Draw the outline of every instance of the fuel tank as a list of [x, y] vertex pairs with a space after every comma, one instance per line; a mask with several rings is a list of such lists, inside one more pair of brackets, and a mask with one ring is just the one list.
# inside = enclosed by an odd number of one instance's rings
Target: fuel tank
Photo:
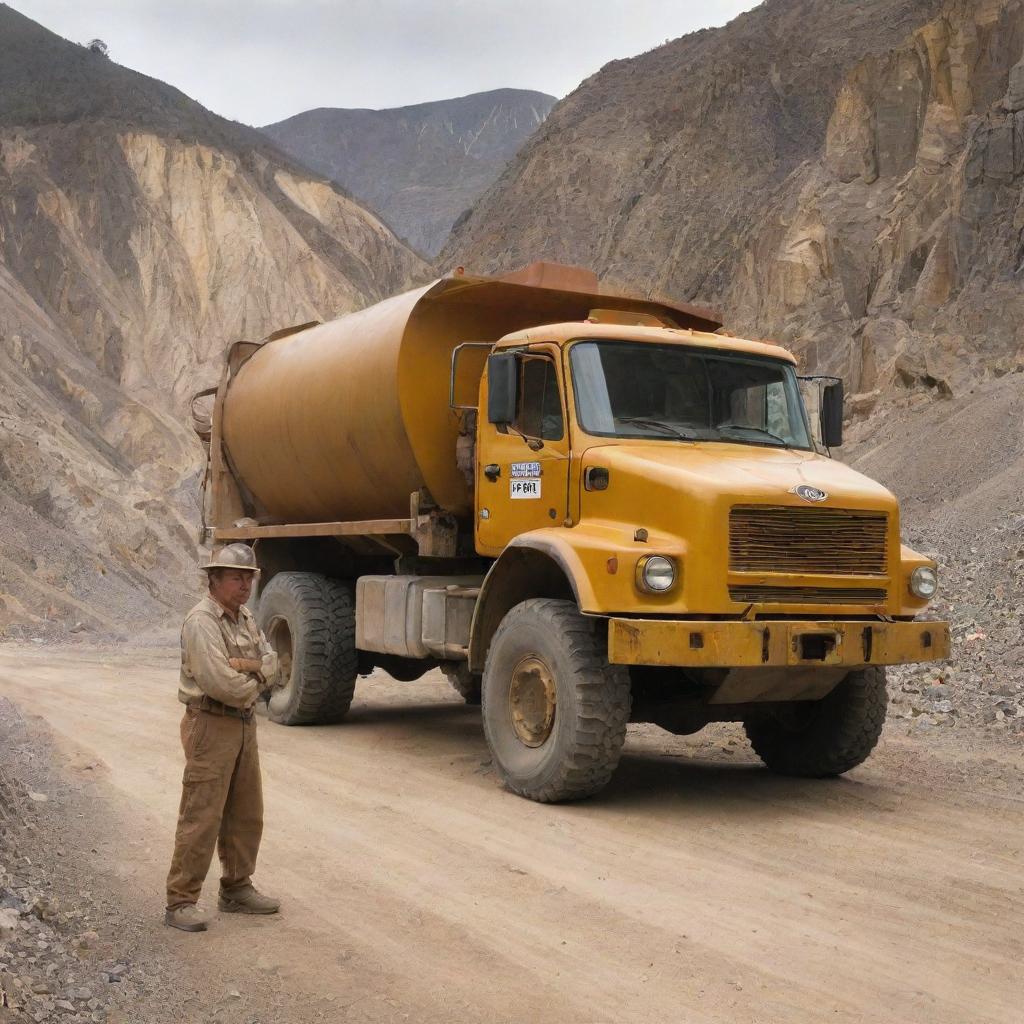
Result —
[[[696, 308], [599, 293], [596, 277], [577, 268], [537, 265], [503, 278], [453, 275], [359, 311], [261, 344], [230, 377], [223, 401], [221, 433], [231, 471], [272, 522], [298, 523], [407, 518], [411, 493], [425, 488], [439, 506], [460, 517], [471, 513], [473, 495], [455, 460], [461, 418], [448, 404], [453, 349], [463, 341], [494, 342], [509, 333], [542, 324], [585, 320], [594, 307], [642, 312], [675, 326], [714, 330], [720, 325], [712, 313]], [[460, 357], [456, 400], [474, 406], [488, 348], [465, 349]]]

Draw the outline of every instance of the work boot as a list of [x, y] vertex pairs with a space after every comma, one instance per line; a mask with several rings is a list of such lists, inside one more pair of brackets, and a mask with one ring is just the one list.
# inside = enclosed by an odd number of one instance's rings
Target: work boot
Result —
[[259, 893], [252, 885], [249, 885], [229, 892], [221, 891], [218, 903], [219, 911], [231, 913], [261, 914], [261, 915], [277, 913], [280, 907], [280, 901]]
[[165, 911], [165, 925], [189, 932], [196, 932], [206, 930], [208, 925], [207, 916], [194, 904], [185, 904]]

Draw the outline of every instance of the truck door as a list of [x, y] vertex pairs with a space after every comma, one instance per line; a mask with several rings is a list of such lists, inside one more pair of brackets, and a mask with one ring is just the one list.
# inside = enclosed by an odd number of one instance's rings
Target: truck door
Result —
[[485, 393], [480, 419], [476, 474], [476, 530], [477, 550], [484, 554], [498, 554], [516, 535], [539, 528], [560, 525], [568, 515], [569, 445], [559, 364], [550, 354], [529, 351], [517, 353], [518, 379], [515, 418], [509, 425], [487, 422]]

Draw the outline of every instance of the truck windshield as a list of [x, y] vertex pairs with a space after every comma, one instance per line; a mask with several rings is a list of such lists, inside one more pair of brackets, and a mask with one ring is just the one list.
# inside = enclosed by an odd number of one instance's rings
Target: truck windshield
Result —
[[570, 360], [579, 421], [583, 429], [596, 436], [717, 441], [767, 446], [811, 449], [811, 444], [793, 365], [777, 360], [679, 346], [613, 341], [579, 341], [572, 346]]

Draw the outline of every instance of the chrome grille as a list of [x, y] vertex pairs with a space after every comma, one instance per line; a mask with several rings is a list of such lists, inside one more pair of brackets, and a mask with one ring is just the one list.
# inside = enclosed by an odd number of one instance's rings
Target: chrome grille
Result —
[[729, 533], [729, 570], [735, 572], [761, 572], [839, 575], [885, 575], [887, 571], [887, 516], [885, 512], [822, 508], [759, 506], [735, 506], [730, 510]]
[[871, 588], [829, 588], [762, 586], [730, 586], [729, 591], [731, 600], [743, 603], [827, 604], [840, 604], [873, 605], [885, 603], [887, 595], [885, 589]]

